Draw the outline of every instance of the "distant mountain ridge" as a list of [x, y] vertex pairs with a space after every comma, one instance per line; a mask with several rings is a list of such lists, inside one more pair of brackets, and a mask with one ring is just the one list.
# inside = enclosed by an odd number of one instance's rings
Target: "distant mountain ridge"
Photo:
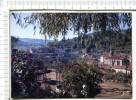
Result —
[[[40, 46], [38, 45], [42, 46], [45, 45], [45, 39], [39, 39], [25, 38], [20, 38], [18, 42], [17, 41], [17, 45], [22, 45], [29, 46], [27, 45]], [[46, 40], [46, 44], [50, 42], [53, 42], [53, 40]]]

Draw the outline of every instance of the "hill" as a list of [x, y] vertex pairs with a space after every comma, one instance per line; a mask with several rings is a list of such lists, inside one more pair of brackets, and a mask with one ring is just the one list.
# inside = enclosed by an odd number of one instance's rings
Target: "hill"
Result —
[[[25, 38], [20, 38], [18, 42], [17, 43], [15, 48], [18, 48], [20, 50], [27, 50], [28, 48], [32, 48], [33, 47], [38, 48], [40, 46], [45, 46], [45, 40], [43, 39], [39, 39]], [[46, 40], [46, 44], [50, 42], [53, 42], [53, 40]]]
[[63, 39], [56, 44], [54, 45], [53, 43], [47, 44], [51, 47], [54, 46], [58, 48], [70, 48], [77, 49], [86, 48], [87, 50], [87, 52], [109, 52], [111, 47], [113, 48], [111, 49], [113, 49], [115, 53], [132, 53], [132, 29], [125, 29], [127, 30], [114, 31], [108, 30], [103, 33], [100, 31], [98, 31], [93, 33], [89, 33], [85, 35], [84, 34], [84, 38], [83, 40], [83, 35], [81, 35], [78, 37], [72, 38], [74, 39], [69, 39], [65, 40]]

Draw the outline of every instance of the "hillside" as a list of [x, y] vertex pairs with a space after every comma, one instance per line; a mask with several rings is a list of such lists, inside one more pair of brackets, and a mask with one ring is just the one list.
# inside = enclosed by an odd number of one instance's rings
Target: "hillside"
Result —
[[132, 30], [130, 29], [125, 30], [117, 31], [118, 32], [107, 30], [106, 32], [102, 33], [100, 31], [92, 33], [88, 33], [88, 34], [84, 36], [84, 39], [82, 38], [83, 36], [76, 37], [72, 39], [63, 39], [60, 41], [55, 45], [53, 43], [47, 44], [51, 47], [54, 46], [58, 48], [71, 48], [76, 49], [87, 48], [87, 51], [90, 52], [97, 52], [95, 51], [102, 52], [108, 52], [110, 51], [110, 47], [112, 47], [112, 49], [113, 49], [115, 53], [121, 53], [119, 52], [126, 53], [131, 53], [132, 51]]
[[[15, 47], [16, 48], [20, 50], [25, 50], [25, 51], [30, 48], [34, 47], [37, 48], [41, 46], [45, 46], [45, 40], [43, 39], [39, 39], [25, 38], [20, 38]], [[50, 42], [53, 42], [53, 40], [46, 40], [46, 44]]]
[[[24, 46], [31, 46], [29, 45], [34, 46], [44, 46], [45, 44], [45, 40], [43, 39], [38, 39], [24, 38], [20, 38], [18, 42], [17, 41], [17, 45]], [[50, 42], [54, 42], [51, 40], [46, 40], [46, 43]]]

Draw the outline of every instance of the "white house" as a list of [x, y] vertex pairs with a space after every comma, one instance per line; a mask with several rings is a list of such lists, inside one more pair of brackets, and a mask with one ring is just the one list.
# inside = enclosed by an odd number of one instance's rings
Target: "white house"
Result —
[[99, 63], [99, 67], [103, 67], [107, 65], [103, 63]]
[[[121, 66], [115, 65], [117, 66], [113, 66], [109, 69], [113, 69], [118, 73], [119, 72], [126, 73], [126, 66], [125, 65]], [[132, 71], [132, 65], [131, 65], [129, 66], [128, 67], [127, 72], [129, 75]]]
[[131, 64], [132, 62], [132, 55], [130, 55], [127, 57]]
[[101, 56], [100, 59], [100, 63], [102, 63], [113, 66], [116, 65], [121, 65], [119, 66], [125, 65], [124, 61], [125, 57], [115, 56], [109, 56], [105, 55], [107, 56]]
[[[114, 56], [106, 55], [102, 55], [100, 58], [99, 68], [100, 67], [102, 67], [107, 70], [110, 69], [114, 69], [117, 73], [120, 72], [126, 73], [126, 65], [124, 61], [125, 60], [125, 56]], [[127, 73], [131, 73], [132, 71], [132, 56], [130, 56], [132, 55], [128, 56], [128, 60], [130, 61], [130, 64], [128, 68]]]
[[103, 63], [104, 63], [104, 56], [101, 56], [100, 58], [100, 62]]

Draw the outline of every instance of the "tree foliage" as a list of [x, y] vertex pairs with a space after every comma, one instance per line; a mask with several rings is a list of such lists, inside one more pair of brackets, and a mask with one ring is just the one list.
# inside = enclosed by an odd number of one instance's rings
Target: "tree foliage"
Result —
[[131, 27], [132, 19], [131, 13], [32, 13], [31, 15], [24, 18], [22, 18], [22, 15], [17, 13], [12, 13], [12, 14], [17, 21], [17, 25], [18, 23], [20, 26], [25, 28], [26, 27], [33, 24], [34, 34], [37, 28], [41, 29], [39, 33], [44, 35], [46, 39], [47, 36], [56, 38], [60, 35], [61, 35], [65, 36], [68, 32], [68, 30], [73, 30], [75, 34], [83, 34], [83, 39], [84, 37], [84, 35], [93, 28], [95, 30], [101, 30], [103, 33], [101, 36], [101, 37], [103, 36], [105, 30], [111, 29], [112, 30], [117, 31], [121, 29], [122, 25], [125, 27], [126, 26], [130, 28]]
[[[112, 47], [116, 53], [124, 52], [125, 50], [125, 53], [131, 52], [132, 40], [132, 29], [126, 29], [128, 30], [123, 30], [115, 32], [110, 30], [105, 31], [104, 36], [103, 34], [103, 38], [100, 38], [100, 37], [102, 33], [103, 32], [95, 32], [90, 34], [92, 35], [89, 35], [90, 33], [84, 36], [84, 46], [87, 50], [87, 52], [91, 52], [96, 51], [97, 48], [97, 51], [101, 52], [105, 51], [109, 52], [110, 51], [110, 47]], [[83, 37], [79, 36], [77, 37], [72, 38], [74, 39], [68, 39], [64, 41], [63, 40], [63, 39], [57, 43], [55, 44], [57, 45], [53, 46], [53, 43], [49, 43], [48, 45], [49, 47], [64, 48], [71, 48], [79, 50], [82, 49], [81, 44], [81, 38]]]
[[[102, 82], [100, 76], [101, 74], [98, 69], [97, 69], [95, 64], [93, 64], [87, 65], [86, 61], [85, 60], [81, 60], [77, 62], [75, 61], [73, 61], [73, 62], [66, 65], [66, 70], [63, 74], [63, 82], [64, 86], [66, 89], [66, 91], [72, 91], [73, 89], [73, 94], [76, 94], [78, 98], [79, 97], [83, 97], [82, 98], [85, 96], [86, 97], [87, 97], [94, 98], [99, 92], [100, 94], [101, 87], [99, 85], [100, 82]], [[85, 84], [87, 87], [87, 89], [83, 92]], [[84, 96], [82, 96], [80, 95], [84, 95]], [[86, 96], [85, 95], [86, 94]]]
[[19, 40], [19, 38], [17, 37], [11, 36], [11, 48], [14, 48], [16, 44]]

